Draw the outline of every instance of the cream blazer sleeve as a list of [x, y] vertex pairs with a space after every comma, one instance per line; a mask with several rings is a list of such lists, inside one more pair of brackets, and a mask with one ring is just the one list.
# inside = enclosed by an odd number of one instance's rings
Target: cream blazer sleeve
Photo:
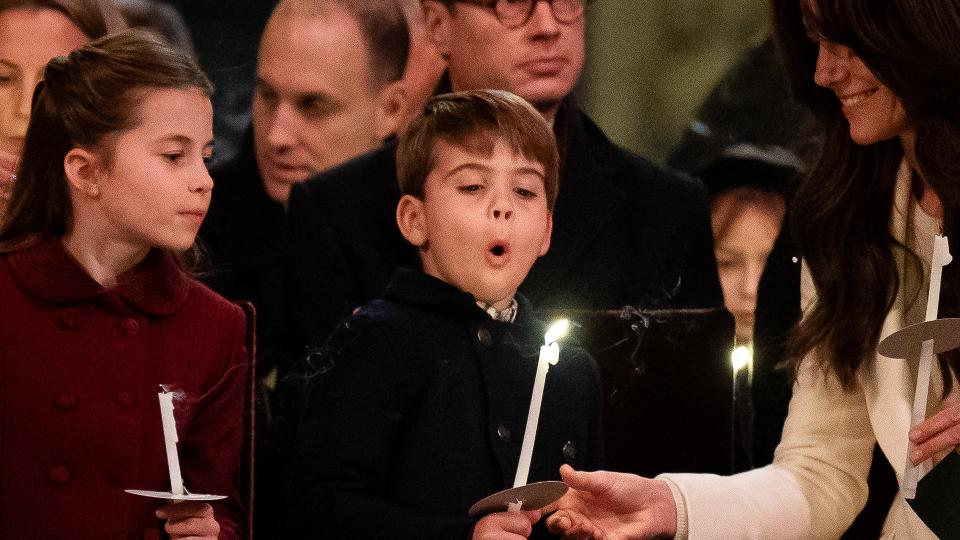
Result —
[[[803, 362], [793, 392], [781, 442], [775, 453], [774, 463], [765, 467], [727, 477], [698, 474], [665, 474], [660, 476], [673, 481], [681, 494], [687, 513], [688, 535], [692, 540], [742, 538], [768, 539], [821, 538], [837, 538], [848, 528], [865, 503], [867, 495], [866, 481], [875, 441], [863, 392], [858, 388], [851, 392], [844, 392], [835, 378], [815, 368], [815, 359], [807, 357]], [[804, 265], [801, 284], [802, 305], [805, 311], [815, 300], [814, 286], [808, 270]]]

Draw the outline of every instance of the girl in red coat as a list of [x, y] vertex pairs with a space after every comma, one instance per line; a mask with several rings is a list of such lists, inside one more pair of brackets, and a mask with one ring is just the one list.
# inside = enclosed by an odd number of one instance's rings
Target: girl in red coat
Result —
[[[34, 93], [31, 118], [13, 193], [0, 230], [0, 538], [90, 538], [103, 539], [164, 538], [240, 538], [245, 530], [237, 489], [244, 432], [243, 409], [248, 368], [245, 313], [188, 277], [183, 262], [207, 210], [212, 186], [203, 161], [210, 157], [212, 138], [211, 86], [194, 61], [145, 34], [129, 31], [99, 40], [68, 55], [51, 60]], [[125, 488], [166, 491], [170, 486], [157, 395], [159, 384], [175, 384], [186, 397], [177, 403], [180, 459], [185, 485], [193, 492], [228, 495], [224, 501], [169, 504], [124, 493]]]

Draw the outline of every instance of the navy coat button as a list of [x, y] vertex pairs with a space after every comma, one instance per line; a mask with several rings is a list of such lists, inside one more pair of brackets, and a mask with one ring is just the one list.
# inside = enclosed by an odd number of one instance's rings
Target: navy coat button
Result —
[[134, 319], [127, 318], [129, 319], [124, 319], [121, 323], [121, 329], [126, 335], [131, 337], [135, 336], [139, 333], [140, 327], [139, 323]]
[[503, 424], [500, 424], [497, 429], [497, 433], [500, 439], [504, 442], [510, 442], [512, 438], [511, 432], [509, 428]]
[[127, 485], [129, 476], [126, 470], [121, 468], [118, 468], [108, 472], [107, 479], [110, 486], [116, 488], [122, 488]]
[[54, 407], [59, 410], [72, 410], [76, 405], [76, 401], [74, 393], [63, 391], [65, 392], [59, 392], [54, 395], [53, 402]]
[[477, 330], [477, 338], [479, 342], [483, 345], [488, 346], [492, 343], [492, 337], [488, 329], [482, 327]]
[[52, 467], [49, 473], [49, 480], [55, 485], [63, 485], [70, 481], [70, 471], [64, 466], [59, 465]]
[[78, 328], [79, 318], [79, 311], [75, 308], [67, 308], [61, 314], [61, 326], [67, 330], [72, 330]]
[[135, 395], [131, 392], [127, 391], [123, 391], [116, 396], [114, 400], [115, 405], [120, 409], [125, 411], [134, 408], [137, 402]]
[[569, 463], [572, 463], [576, 457], [576, 448], [575, 444], [571, 441], [567, 441], [563, 447], [562, 452], [564, 460]]

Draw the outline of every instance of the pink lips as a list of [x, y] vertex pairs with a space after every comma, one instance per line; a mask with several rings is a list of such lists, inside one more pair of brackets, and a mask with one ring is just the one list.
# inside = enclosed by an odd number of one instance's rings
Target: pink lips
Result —
[[535, 74], [544, 75], [554, 74], [562, 70], [568, 63], [566, 59], [562, 57], [546, 57], [527, 61], [521, 64], [522, 68]]
[[492, 266], [498, 268], [504, 266], [509, 262], [510, 256], [510, 247], [508, 241], [495, 240], [488, 245], [485, 255], [487, 262]]
[[186, 211], [177, 213], [182, 217], [195, 223], [198, 228], [201, 225], [205, 217], [206, 213], [205, 211]]

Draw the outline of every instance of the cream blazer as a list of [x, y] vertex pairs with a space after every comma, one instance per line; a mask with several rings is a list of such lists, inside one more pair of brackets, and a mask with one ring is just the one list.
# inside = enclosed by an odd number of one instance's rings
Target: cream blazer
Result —
[[[867, 495], [866, 482], [874, 444], [878, 443], [901, 481], [907, 459], [908, 435], [915, 384], [916, 363], [876, 356], [865, 362], [858, 378], [860, 387], [851, 393], [842, 391], [836, 378], [816, 370], [808, 357], [802, 364], [791, 400], [781, 442], [771, 465], [729, 477], [694, 474], [661, 474], [675, 483], [683, 499], [688, 521], [688, 535], [690, 539], [771, 538], [837, 538], [846, 530], [865, 503]], [[937, 226], [929, 219], [928, 230], [918, 230], [907, 212], [912, 203], [908, 170], [901, 168], [891, 226], [893, 234], [903, 243], [912, 232], [932, 243]], [[883, 537], [926, 539], [935, 537], [898, 493], [884, 523]], [[902, 292], [883, 325], [881, 339], [902, 328], [908, 307]], [[804, 268], [801, 285], [802, 304], [806, 309], [815, 299], [815, 290], [809, 272]], [[921, 287], [919, 302], [925, 307], [928, 271], [914, 278], [913, 287]], [[942, 391], [934, 385], [929, 394], [939, 400]], [[901, 276], [905, 279], [903, 256], [897, 256]], [[856, 261], [838, 261], [838, 264], [856, 264]]]

